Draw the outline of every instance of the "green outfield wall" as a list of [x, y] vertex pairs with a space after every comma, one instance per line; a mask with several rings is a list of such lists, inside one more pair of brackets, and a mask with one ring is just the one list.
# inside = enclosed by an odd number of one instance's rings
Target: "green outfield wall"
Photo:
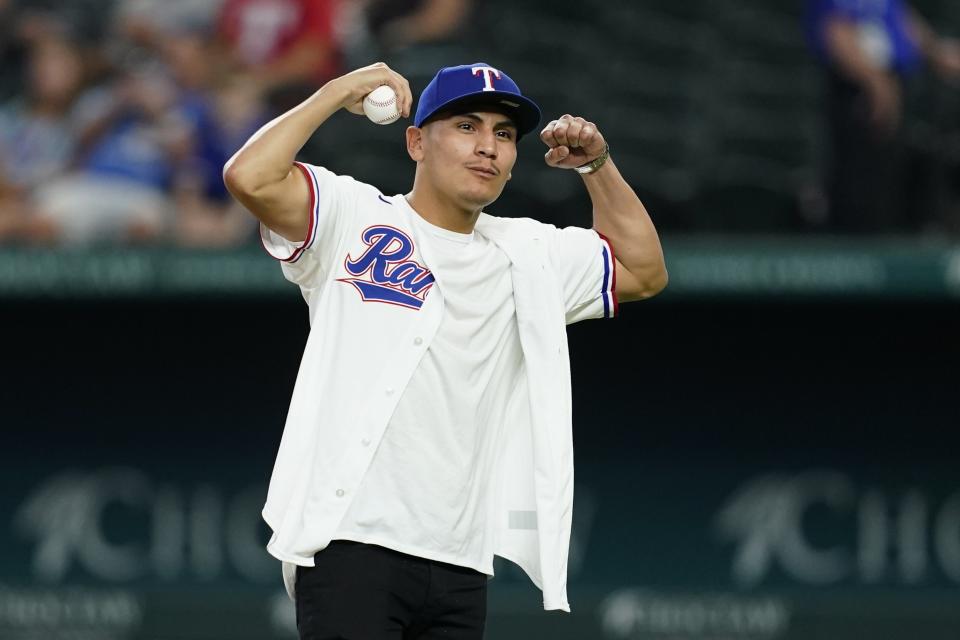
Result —
[[[960, 311], [947, 283], [948, 249], [931, 249], [926, 258], [870, 250], [861, 260], [889, 267], [886, 290], [866, 287], [875, 268], [861, 268], [860, 289], [803, 290], [770, 281], [790, 251], [755, 251], [748, 262], [762, 265], [766, 286], [723, 286], [704, 264], [732, 259], [691, 242], [671, 257], [674, 292], [649, 302], [626, 305], [617, 320], [586, 322], [569, 328], [574, 383], [576, 494], [569, 581], [573, 614], [543, 613], [538, 592], [514, 566], [500, 561], [490, 592], [489, 638], [580, 640], [854, 640], [955, 640], [960, 624], [960, 388]], [[278, 639], [294, 637], [292, 608], [281, 587], [279, 565], [262, 549], [268, 535], [259, 514], [307, 330], [306, 305], [276, 277], [276, 266], [256, 254], [129, 253], [49, 254], [7, 251], [0, 257], [4, 338], [0, 390], [0, 639]], [[925, 279], [928, 296], [900, 288], [900, 262], [943, 266], [935, 286]], [[6, 269], [30, 275], [15, 281]]]

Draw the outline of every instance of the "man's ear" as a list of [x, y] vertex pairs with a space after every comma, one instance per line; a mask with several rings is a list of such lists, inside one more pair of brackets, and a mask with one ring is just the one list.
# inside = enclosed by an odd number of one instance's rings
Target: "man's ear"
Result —
[[418, 162], [422, 161], [424, 156], [423, 147], [423, 129], [413, 126], [409, 126], [406, 130], [406, 142], [408, 154], [414, 161]]

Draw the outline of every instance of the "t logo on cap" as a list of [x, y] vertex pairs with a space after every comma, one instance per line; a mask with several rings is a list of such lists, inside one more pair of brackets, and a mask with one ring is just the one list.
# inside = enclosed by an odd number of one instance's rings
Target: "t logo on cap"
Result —
[[500, 73], [497, 69], [487, 66], [477, 66], [471, 68], [472, 75], [477, 75], [482, 72], [484, 79], [484, 86], [483, 91], [495, 91], [492, 80], [494, 75], [499, 81], [500, 77]]
[[[448, 112], [458, 109], [491, 109], [507, 114], [517, 126], [518, 139], [536, 128], [541, 118], [541, 112], [536, 103], [522, 94], [518, 86], [508, 74], [481, 61], [475, 63], [441, 68], [421, 92], [414, 119], [414, 126], [421, 127], [435, 114]], [[483, 83], [477, 82], [482, 77]]]

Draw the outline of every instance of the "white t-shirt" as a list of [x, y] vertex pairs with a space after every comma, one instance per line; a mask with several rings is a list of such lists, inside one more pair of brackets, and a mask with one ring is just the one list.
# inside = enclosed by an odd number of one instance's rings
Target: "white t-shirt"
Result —
[[[298, 164], [311, 189], [310, 230], [302, 243], [291, 243], [263, 226], [260, 231], [265, 249], [281, 262], [285, 277], [298, 285], [309, 308], [311, 330], [296, 381], [263, 512], [273, 532], [266, 549], [283, 563], [284, 584], [294, 597], [296, 566], [313, 566], [315, 553], [329, 544], [358, 494], [401, 399], [437, 335], [446, 307], [447, 287], [442, 273], [433, 281], [434, 246], [420, 219], [401, 195], [386, 197], [374, 187], [311, 165]], [[526, 218], [501, 218], [481, 213], [475, 226], [476, 234], [490, 240], [509, 258], [517, 327], [523, 354], [522, 376], [506, 408], [491, 502], [495, 554], [519, 565], [543, 592], [545, 609], [570, 610], [565, 587], [573, 502], [572, 396], [565, 326], [585, 319], [616, 316], [615, 259], [610, 244], [593, 230], [573, 227], [562, 229]]]
[[437, 333], [402, 395], [372, 461], [334, 538], [377, 544], [408, 554], [472, 568], [493, 575], [494, 521], [491, 515], [491, 501], [495, 496], [494, 467], [509, 396], [526, 389], [522, 353], [516, 319], [509, 259], [500, 248], [480, 233], [460, 234], [433, 225], [415, 215], [434, 258], [431, 268], [444, 297], [444, 311]]

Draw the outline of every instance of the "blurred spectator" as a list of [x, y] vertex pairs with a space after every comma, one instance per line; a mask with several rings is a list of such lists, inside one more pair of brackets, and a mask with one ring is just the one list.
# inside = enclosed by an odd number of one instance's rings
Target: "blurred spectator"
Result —
[[19, 90], [21, 82], [20, 73], [23, 66], [22, 48], [15, 35], [17, 19], [13, 0], [0, 0], [0, 104], [12, 97]]
[[406, 73], [431, 75], [435, 72], [436, 60], [461, 58], [464, 54], [462, 48], [464, 41], [462, 29], [473, 10], [473, 0], [357, 0], [340, 4], [337, 17], [337, 29], [340, 36], [345, 66], [352, 68], [369, 64], [372, 60], [390, 58], [392, 66]]
[[181, 110], [190, 127], [191, 132], [189, 156], [174, 179], [173, 192], [176, 214], [174, 236], [178, 244], [189, 246], [229, 246], [253, 238], [254, 227], [250, 217], [227, 193], [222, 178], [222, 169], [227, 161], [266, 120], [263, 108], [254, 86], [241, 76], [228, 75], [217, 78], [216, 83], [206, 92], [184, 92], [181, 97]]
[[234, 68], [248, 75], [261, 94], [267, 97], [274, 110], [284, 110], [295, 105], [325, 82], [340, 73], [340, 54], [334, 26], [338, 0], [225, 0], [218, 19], [218, 38]]
[[54, 0], [0, 0], [0, 102], [6, 101], [22, 91], [27, 80], [24, 70], [30, 46], [41, 40], [68, 40], [84, 49], [88, 59], [85, 66], [90, 67], [92, 62], [90, 54], [97, 51], [92, 45], [100, 41], [104, 33], [102, 16], [114, 0], [75, 0], [65, 3]]
[[176, 162], [186, 156], [189, 132], [183, 117], [174, 109], [176, 94], [171, 82], [162, 74], [151, 68], [131, 68], [110, 84], [87, 91], [76, 106], [78, 153], [75, 170], [37, 191], [35, 217], [28, 236], [35, 241], [83, 244], [108, 240], [151, 240], [160, 237], [169, 223], [170, 213], [164, 190], [170, 187]]
[[908, 204], [904, 199], [906, 147], [901, 125], [905, 92], [925, 59], [940, 75], [949, 78], [960, 78], [960, 49], [956, 41], [940, 38], [919, 14], [900, 0], [807, 0], [809, 39], [826, 72], [826, 113], [831, 156], [828, 160], [827, 185], [831, 226], [839, 232], [881, 232], [901, 230], [907, 225]]
[[[223, 246], [252, 238], [248, 217], [240, 214], [226, 194], [220, 173], [224, 162], [265, 120], [256, 84], [220, 68], [213, 35], [220, 7], [216, 0], [135, 0], [117, 6], [116, 14], [100, 13], [99, 22], [113, 29], [96, 50], [107, 54], [86, 56], [92, 64], [84, 65], [79, 49], [70, 46], [57, 34], [72, 34], [75, 26], [57, 27], [63, 13], [32, 13], [16, 26], [31, 60], [28, 89], [22, 98], [0, 110], [0, 238], [17, 237], [34, 242], [78, 245], [106, 241], [148, 241], [169, 238], [188, 246]], [[81, 93], [84, 68], [92, 66], [105, 78], [97, 86]], [[96, 1], [106, 8], [103, 0], [82, 0], [87, 6]]]
[[127, 40], [147, 48], [161, 63], [173, 82], [177, 92], [175, 109], [188, 129], [187, 147], [178, 159], [171, 182], [174, 216], [173, 237], [178, 244], [193, 246], [223, 246], [239, 243], [253, 236], [249, 216], [240, 211], [235, 201], [228, 197], [221, 175], [223, 164], [265, 121], [265, 110], [259, 98], [257, 85], [244, 76], [226, 71], [221, 67], [211, 35], [220, 5], [217, 1], [179, 0], [168, 6], [168, 0], [138, 0], [122, 10], [118, 16], [119, 30], [127, 36]]
[[20, 235], [30, 219], [31, 199], [36, 190], [53, 180], [69, 166], [76, 144], [75, 100], [82, 87], [84, 72], [79, 50], [70, 41], [45, 37], [32, 43], [28, 51], [27, 88], [24, 96], [0, 107], [0, 238]]
[[368, 28], [382, 51], [387, 53], [415, 45], [440, 41], [453, 37], [457, 34], [469, 15], [472, 3], [468, 0], [370, 0], [366, 6], [366, 16]]
[[18, 21], [16, 27], [20, 37], [28, 40], [51, 35], [68, 36], [81, 45], [87, 45], [102, 42], [109, 31], [109, 22], [103, 18], [109, 15], [118, 0], [21, 0], [11, 0], [18, 13]]
[[124, 0], [116, 9], [114, 19], [116, 32], [128, 42], [144, 47], [151, 48], [157, 47], [166, 35], [191, 33], [208, 39], [215, 30], [217, 16], [224, 0]]

